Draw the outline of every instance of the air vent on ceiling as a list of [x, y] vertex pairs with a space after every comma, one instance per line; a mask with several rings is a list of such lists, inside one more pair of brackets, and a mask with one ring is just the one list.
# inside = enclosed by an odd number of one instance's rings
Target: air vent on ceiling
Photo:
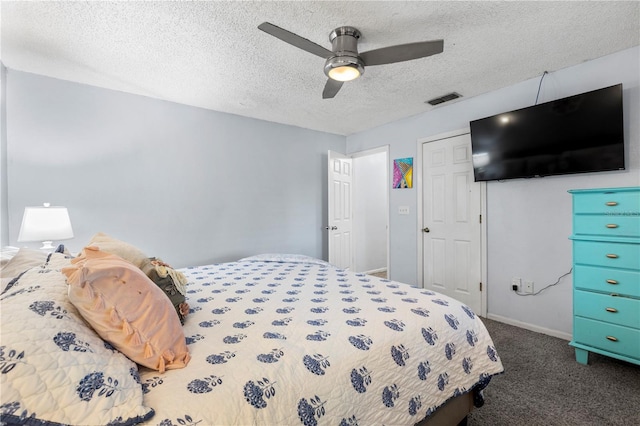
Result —
[[461, 95], [455, 92], [453, 92], [443, 96], [432, 99], [425, 102], [431, 105], [436, 105], [459, 98]]

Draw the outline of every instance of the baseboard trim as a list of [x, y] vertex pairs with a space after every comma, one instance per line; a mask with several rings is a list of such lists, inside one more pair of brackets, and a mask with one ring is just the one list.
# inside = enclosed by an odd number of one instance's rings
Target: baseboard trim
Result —
[[572, 340], [572, 334], [556, 330], [550, 329], [527, 323], [516, 320], [498, 315], [489, 313], [486, 318], [521, 328], [555, 337], [565, 340], [570, 341]]
[[381, 268], [377, 269], [371, 270], [364, 272], [366, 274], [373, 274], [377, 273], [384, 272], [388, 269], [386, 268]]

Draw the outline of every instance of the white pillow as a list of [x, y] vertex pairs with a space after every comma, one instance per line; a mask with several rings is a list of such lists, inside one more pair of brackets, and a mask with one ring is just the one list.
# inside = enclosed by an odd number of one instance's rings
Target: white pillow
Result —
[[46, 261], [47, 255], [50, 253], [43, 251], [34, 249], [20, 248], [16, 253], [6, 264], [4, 264], [0, 270], [0, 276], [4, 278], [13, 278], [17, 276], [21, 273], [33, 267], [42, 265]]
[[6, 246], [1, 248], [0, 249], [0, 267], [4, 267], [5, 264], [16, 255], [20, 248], [11, 246]]
[[48, 253], [43, 251], [25, 248], [17, 249], [13, 256], [4, 264], [0, 270], [0, 293], [3, 293], [12, 280], [27, 270], [41, 265], [45, 262]]

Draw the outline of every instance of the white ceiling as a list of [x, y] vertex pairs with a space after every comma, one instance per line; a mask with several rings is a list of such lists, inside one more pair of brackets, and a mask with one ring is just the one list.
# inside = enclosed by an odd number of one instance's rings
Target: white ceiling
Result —
[[[344, 135], [350, 134], [433, 109], [425, 101], [455, 91], [468, 98], [522, 81], [640, 44], [640, 1], [575, 2], [399, 1], [371, 2], [352, 1], [242, 2], [1, 2], [1, 61], [8, 68], [260, 119]], [[324, 60], [285, 43], [257, 29], [265, 20], [330, 49], [329, 34], [336, 26], [351, 25], [362, 31], [359, 51], [424, 40], [444, 39], [444, 53], [404, 63], [368, 67], [362, 78], [345, 84], [334, 99], [323, 100], [321, 95], [326, 79], [323, 70]]]

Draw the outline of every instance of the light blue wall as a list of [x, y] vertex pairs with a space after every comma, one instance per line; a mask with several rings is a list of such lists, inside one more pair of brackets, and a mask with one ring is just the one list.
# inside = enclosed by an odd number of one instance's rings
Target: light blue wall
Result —
[[[69, 207], [77, 237], [66, 244], [77, 251], [96, 231], [103, 231], [136, 244], [149, 254], [162, 257], [176, 266], [229, 260], [263, 251], [295, 252], [326, 258], [326, 151], [355, 152], [390, 145], [390, 159], [416, 156], [418, 139], [466, 128], [471, 120], [534, 104], [539, 77], [361, 133], [344, 137], [219, 113], [9, 70], [6, 76], [7, 167], [2, 166], [2, 182], [9, 181], [7, 202], [0, 211], [4, 227], [8, 213], [9, 239], [1, 244], [15, 243], [24, 206], [48, 201]], [[571, 203], [568, 188], [640, 186], [640, 48], [636, 47], [546, 75], [539, 100], [543, 102], [623, 82], [627, 171], [488, 183], [488, 315], [571, 335], [571, 279], [535, 297], [517, 297], [509, 290], [512, 275], [535, 281], [537, 288], [553, 282], [571, 266]], [[390, 190], [390, 269], [394, 280], [417, 284], [417, 189]], [[410, 207], [410, 215], [397, 215], [400, 205]]]
[[9, 244], [9, 228], [7, 219], [8, 213], [8, 197], [7, 174], [7, 155], [6, 132], [6, 110], [5, 106], [6, 92], [6, 69], [0, 61], [0, 218], [3, 218], [0, 221], [0, 246], [5, 246]]
[[[571, 233], [571, 198], [566, 191], [573, 188], [640, 186], [640, 48], [636, 47], [549, 74], [544, 78], [539, 103], [621, 83], [623, 87], [624, 126], [627, 170], [623, 172], [595, 173], [487, 183], [488, 259], [488, 311], [490, 315], [557, 332], [564, 337], [570, 337], [572, 308], [571, 277], [536, 297], [518, 297], [510, 289], [511, 276], [534, 281], [536, 289], [552, 283], [571, 268], [571, 246], [568, 237]], [[534, 104], [540, 79], [536, 78], [506, 88], [437, 108], [429, 112], [347, 137], [347, 152], [354, 152], [390, 144], [390, 159], [416, 156], [417, 140], [444, 133], [469, 128], [469, 121]], [[419, 195], [415, 189], [392, 190], [390, 195], [391, 279], [417, 284], [417, 244], [418, 232], [416, 210]], [[411, 215], [403, 216], [396, 214], [400, 205], [410, 206]]]
[[15, 245], [24, 206], [47, 202], [68, 207], [76, 237], [64, 243], [73, 250], [80, 250], [96, 232], [102, 231], [138, 246], [149, 255], [160, 257], [175, 267], [231, 260], [261, 252], [291, 252], [326, 258], [327, 150], [345, 151], [345, 137], [272, 123], [49, 78], [7, 69], [7, 123], [9, 244]]

